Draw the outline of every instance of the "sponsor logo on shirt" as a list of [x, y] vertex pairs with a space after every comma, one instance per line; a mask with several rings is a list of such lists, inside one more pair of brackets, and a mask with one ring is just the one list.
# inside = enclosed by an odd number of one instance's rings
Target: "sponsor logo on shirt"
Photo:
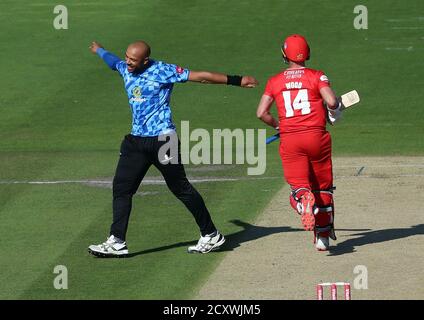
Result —
[[181, 74], [185, 71], [184, 70], [182, 67], [178, 66], [176, 68], [176, 72], [179, 74]]
[[323, 75], [320, 77], [320, 81], [327, 82], [329, 82], [329, 80], [327, 76], [325, 75]]
[[288, 70], [284, 71], [284, 75], [287, 80], [292, 79], [298, 79], [303, 77], [301, 76], [305, 73], [304, 69], [298, 69], [296, 70]]
[[130, 102], [144, 102], [148, 99], [142, 97], [142, 91], [140, 87], [137, 86], [133, 88], [132, 93], [133, 97], [130, 100]]

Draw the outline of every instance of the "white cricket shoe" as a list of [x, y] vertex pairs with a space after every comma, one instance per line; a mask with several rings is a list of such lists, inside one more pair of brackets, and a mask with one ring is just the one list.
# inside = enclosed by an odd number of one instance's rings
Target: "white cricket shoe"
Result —
[[112, 234], [104, 243], [97, 245], [90, 245], [88, 249], [88, 252], [93, 255], [99, 257], [123, 257], [128, 254], [128, 249], [125, 242], [118, 241]]
[[329, 237], [325, 237], [321, 236], [318, 235], [316, 238], [315, 246], [318, 251], [327, 251], [329, 248], [330, 244]]
[[217, 231], [213, 233], [205, 236], [201, 236], [197, 244], [193, 246], [188, 247], [188, 253], [207, 253], [213, 250], [217, 250], [225, 241], [225, 240], [224, 236]]

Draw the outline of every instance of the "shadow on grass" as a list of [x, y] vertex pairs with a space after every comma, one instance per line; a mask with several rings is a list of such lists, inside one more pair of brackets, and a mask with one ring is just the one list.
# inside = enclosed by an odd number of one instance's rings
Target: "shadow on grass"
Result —
[[231, 220], [230, 222], [244, 229], [226, 236], [227, 241], [224, 244], [219, 251], [231, 251], [236, 248], [240, 246], [242, 243], [256, 240], [273, 234], [289, 232], [305, 232], [303, 229], [284, 226], [269, 227], [257, 226], [244, 222], [240, 220]]
[[[357, 238], [349, 239], [330, 247], [328, 256], [336, 256], [356, 252], [356, 247], [388, 241], [395, 240], [417, 235], [424, 235], [424, 223], [406, 228], [401, 228], [380, 230], [360, 229], [336, 229], [336, 231], [365, 231], [358, 233], [350, 234], [349, 237], [358, 236]], [[230, 222], [244, 229], [231, 234], [225, 235], [226, 241], [217, 252], [227, 251], [231, 251], [238, 247], [243, 243], [256, 240], [273, 234], [289, 232], [301, 232], [305, 230], [298, 228], [293, 228], [286, 226], [269, 227], [257, 226], [238, 220], [231, 220]], [[181, 242], [163, 246], [144, 250], [128, 254], [125, 258], [130, 258], [146, 254], [182, 247], [187, 247], [196, 244], [198, 240]]]
[[[227, 235], [225, 235], [226, 241], [222, 246], [217, 252], [221, 251], [231, 251], [235, 248], [239, 247], [242, 243], [259, 239], [273, 234], [285, 232], [292, 232], [305, 231], [302, 229], [287, 227], [267, 227], [257, 226], [244, 222], [240, 220], [231, 220], [230, 222], [236, 225], [243, 228], [243, 229], [237, 232]], [[128, 254], [125, 258], [130, 258], [136, 256], [160, 251], [167, 250], [180, 247], [185, 247], [196, 244], [198, 240], [192, 241], [181, 242], [169, 245], [140, 251]]]
[[358, 233], [349, 235], [350, 236], [360, 236], [353, 239], [349, 239], [339, 243], [332, 247], [330, 247], [329, 254], [328, 256], [335, 256], [350, 253], [356, 252], [356, 247], [388, 241], [401, 239], [417, 235], [424, 235], [424, 224], [418, 224], [420, 225], [415, 225], [408, 228], [399, 228], [380, 230], [376, 230], [365, 232]]

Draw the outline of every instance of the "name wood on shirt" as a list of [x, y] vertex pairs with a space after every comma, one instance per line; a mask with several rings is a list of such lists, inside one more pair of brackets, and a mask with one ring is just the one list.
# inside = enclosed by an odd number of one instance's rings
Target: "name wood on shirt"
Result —
[[301, 89], [303, 85], [302, 82], [289, 82], [285, 84], [287, 89]]

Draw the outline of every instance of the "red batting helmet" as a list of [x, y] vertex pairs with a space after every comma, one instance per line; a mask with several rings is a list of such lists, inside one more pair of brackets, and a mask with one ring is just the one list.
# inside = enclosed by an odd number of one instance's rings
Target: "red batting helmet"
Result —
[[284, 42], [282, 49], [283, 56], [285, 60], [287, 59], [294, 62], [304, 62], [305, 60], [309, 60], [310, 54], [310, 49], [308, 44], [305, 38], [299, 34], [295, 34], [287, 37]]

